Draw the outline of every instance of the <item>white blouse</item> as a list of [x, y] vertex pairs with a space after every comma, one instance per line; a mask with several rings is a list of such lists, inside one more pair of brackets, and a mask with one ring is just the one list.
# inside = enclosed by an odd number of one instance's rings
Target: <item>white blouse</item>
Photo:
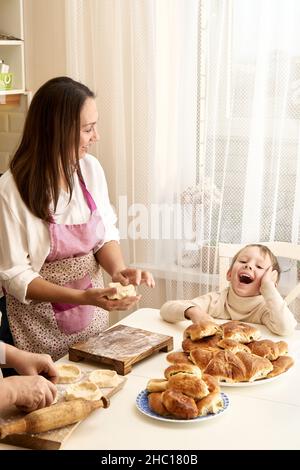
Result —
[[[10, 170], [7, 170], [0, 179], [0, 282], [7, 292], [23, 303], [30, 303], [26, 298], [27, 287], [30, 282], [39, 276], [39, 272], [50, 251], [50, 242], [48, 224], [32, 214], [22, 200]], [[105, 242], [113, 240], [119, 241], [119, 234], [115, 225], [116, 221], [116, 215], [110, 203], [105, 175], [99, 161], [91, 155], [87, 155], [79, 161], [81, 170], [87, 188], [96, 204], [105, 226]], [[69, 194], [62, 190], [60, 194], [56, 211], [54, 218], [57, 223], [64, 224], [74, 224], [85, 223], [89, 219], [90, 211], [85, 200], [77, 175], [74, 176], [74, 190], [69, 204]], [[2, 293], [0, 288], [0, 298]]]

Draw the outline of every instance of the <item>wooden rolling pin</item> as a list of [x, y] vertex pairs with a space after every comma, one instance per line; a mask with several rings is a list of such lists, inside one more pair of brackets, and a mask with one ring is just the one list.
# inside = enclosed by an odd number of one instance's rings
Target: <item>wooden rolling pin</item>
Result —
[[55, 404], [32, 412], [20, 419], [15, 421], [0, 425], [0, 439], [2, 439], [8, 435], [26, 433], [37, 433], [44, 432], [62, 427], [81, 421], [86, 417], [94, 410], [101, 407], [107, 408], [109, 405], [109, 399], [103, 396], [100, 400], [92, 401], [88, 401], [81, 398]]

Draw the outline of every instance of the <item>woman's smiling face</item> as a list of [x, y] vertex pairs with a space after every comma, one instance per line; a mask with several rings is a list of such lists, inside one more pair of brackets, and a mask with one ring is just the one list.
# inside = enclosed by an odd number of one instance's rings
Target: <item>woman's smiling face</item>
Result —
[[79, 158], [82, 158], [88, 151], [91, 145], [95, 142], [99, 140], [99, 135], [96, 128], [97, 123], [98, 119], [98, 113], [95, 101], [93, 98], [87, 98], [82, 108], [80, 116], [80, 133], [79, 154]]
[[236, 294], [242, 297], [247, 297], [260, 295], [261, 280], [265, 273], [272, 263], [269, 255], [262, 253], [259, 247], [251, 246], [242, 250], [231, 268], [227, 274], [227, 280], [230, 281], [233, 289]]

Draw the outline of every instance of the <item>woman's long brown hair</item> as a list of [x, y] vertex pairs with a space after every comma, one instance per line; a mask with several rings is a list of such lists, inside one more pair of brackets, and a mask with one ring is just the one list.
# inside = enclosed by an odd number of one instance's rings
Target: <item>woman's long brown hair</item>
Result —
[[52, 201], [56, 210], [60, 189], [60, 176], [62, 171], [65, 176], [71, 199], [74, 183], [74, 168], [78, 170], [80, 177], [79, 157], [78, 153], [80, 137], [80, 112], [87, 98], [95, 98], [94, 93], [86, 86], [68, 77], [57, 77], [46, 82], [35, 94], [30, 105], [25, 122], [23, 134], [20, 144], [10, 164], [10, 168], [22, 199], [30, 211], [39, 218], [46, 221], [51, 221], [51, 216], [49, 206]]

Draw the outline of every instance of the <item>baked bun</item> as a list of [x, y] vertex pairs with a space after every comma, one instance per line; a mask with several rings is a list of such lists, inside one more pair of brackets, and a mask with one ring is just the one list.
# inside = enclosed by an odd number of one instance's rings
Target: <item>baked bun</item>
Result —
[[208, 386], [203, 380], [196, 376], [191, 374], [184, 374], [178, 373], [180, 374], [172, 375], [169, 379], [167, 385], [167, 389], [172, 389], [182, 393], [189, 397], [196, 399], [194, 400], [199, 400], [209, 394]]
[[217, 379], [214, 377], [208, 374], [203, 374], [203, 375], [202, 379], [204, 380], [208, 387], [209, 393], [220, 392], [220, 387]]
[[223, 332], [223, 339], [229, 339], [234, 340], [241, 343], [248, 343], [255, 340], [259, 339], [261, 335], [259, 330], [252, 326], [242, 322], [236, 321], [230, 321], [221, 325]]
[[164, 374], [166, 378], [167, 379], [168, 379], [173, 375], [175, 375], [179, 373], [182, 374], [191, 374], [201, 378], [202, 374], [200, 369], [196, 366], [191, 364], [179, 363], [177, 363], [170, 366], [165, 370]]
[[162, 393], [162, 400], [163, 404], [168, 411], [175, 417], [181, 419], [192, 419], [197, 417], [199, 413], [197, 406], [194, 399], [187, 396], [182, 393], [172, 389], [169, 389]]
[[279, 356], [282, 356], [288, 354], [288, 344], [284, 341], [280, 341], [276, 343], [278, 347], [279, 351]]
[[220, 381], [224, 381], [230, 383], [244, 381], [246, 374], [245, 366], [239, 357], [230, 351], [225, 350], [221, 350], [220, 352], [215, 353], [205, 369], [204, 372], [206, 374], [212, 375]]
[[170, 416], [170, 414], [167, 410], [163, 404], [162, 399], [162, 393], [160, 392], [156, 392], [152, 393], [149, 393], [148, 398], [148, 404], [150, 409], [156, 413], [162, 416]]
[[274, 361], [272, 361], [273, 369], [272, 371], [268, 373], [267, 378], [270, 378], [281, 374], [285, 372], [291, 367], [293, 366], [294, 362], [293, 358], [289, 356], [280, 356], [279, 358]]
[[171, 352], [173, 353], [169, 353], [166, 357], [167, 361], [173, 364], [180, 363], [191, 364], [191, 360], [189, 358], [188, 354], [184, 352]]
[[194, 349], [200, 349], [213, 350], [217, 350], [219, 349], [217, 345], [219, 341], [223, 338], [219, 335], [214, 335], [212, 336], [207, 337], [200, 339], [202, 340], [193, 341], [189, 338], [184, 339], [182, 343], [182, 347], [185, 352], [189, 352]]
[[205, 416], [211, 413], [215, 414], [216, 413], [224, 407], [223, 401], [221, 396], [219, 392], [213, 392], [215, 393], [211, 393], [206, 397], [197, 402], [198, 414], [200, 416]]
[[191, 361], [203, 371], [207, 366], [211, 360], [214, 356], [215, 352], [206, 350], [199, 349], [195, 349], [190, 352], [190, 355]]
[[166, 390], [168, 381], [164, 379], [150, 379], [147, 384], [146, 388], [148, 392], [161, 392]]
[[221, 334], [222, 330], [218, 324], [212, 321], [208, 320], [203, 320], [203, 321], [196, 323], [193, 324], [186, 328], [184, 332], [184, 338], [189, 338], [193, 341], [199, 340], [199, 339], [217, 334]]
[[236, 353], [242, 351], [246, 352], [251, 353], [249, 347], [242, 343], [229, 339], [222, 339], [217, 343], [218, 347], [231, 351], [232, 353]]
[[271, 362], [267, 359], [253, 354], [249, 354], [244, 352], [240, 352], [235, 355], [243, 362], [245, 369], [245, 377], [239, 381], [247, 381], [252, 382], [256, 380], [264, 378], [273, 370], [273, 366]]
[[258, 341], [254, 341], [248, 344], [249, 347], [252, 353], [259, 356], [269, 359], [271, 361], [276, 360], [280, 355], [280, 350], [277, 343], [267, 339], [266, 339]]

